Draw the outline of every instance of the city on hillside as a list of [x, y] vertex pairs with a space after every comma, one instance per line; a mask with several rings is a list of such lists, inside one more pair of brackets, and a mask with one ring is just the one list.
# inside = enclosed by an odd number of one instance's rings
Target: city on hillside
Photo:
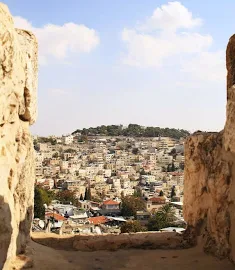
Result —
[[107, 136], [107, 128], [100, 132], [93, 128], [93, 134], [86, 129], [76, 131], [71, 134], [60, 137], [53, 136], [47, 137], [33, 136], [36, 162], [35, 206], [34, 211], [33, 230], [52, 232], [59, 234], [94, 234], [148, 231], [176, 231], [180, 233], [185, 229], [186, 225], [182, 215], [184, 175], [184, 142], [187, 132], [173, 129], [164, 129], [156, 136], [147, 136], [146, 128], [140, 127], [144, 131], [138, 136], [132, 129], [140, 130], [139, 125], [128, 125], [127, 131], [119, 133], [115, 136], [109, 131]]

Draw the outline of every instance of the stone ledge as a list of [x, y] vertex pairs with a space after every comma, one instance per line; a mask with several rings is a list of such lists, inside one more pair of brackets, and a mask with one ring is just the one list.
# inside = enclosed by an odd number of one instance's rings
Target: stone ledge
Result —
[[187, 240], [184, 239], [183, 235], [178, 234], [174, 232], [165, 233], [163, 232], [143, 232], [139, 233], [127, 233], [115, 235], [113, 234], [93, 235], [95, 236], [88, 235], [84, 235], [62, 236], [50, 233], [32, 233], [31, 236], [32, 240], [38, 243], [55, 249], [64, 250], [90, 251], [105, 250], [114, 250], [130, 248], [143, 249], [178, 249], [189, 248], [190, 246]]

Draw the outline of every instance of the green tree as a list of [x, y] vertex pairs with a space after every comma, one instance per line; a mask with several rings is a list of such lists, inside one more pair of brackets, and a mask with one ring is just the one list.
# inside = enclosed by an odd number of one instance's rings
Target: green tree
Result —
[[139, 153], [139, 149], [137, 148], [133, 148], [132, 152], [135, 156], [136, 155]]
[[159, 196], [162, 196], [160, 197], [164, 196], [164, 194], [162, 190], [161, 190], [159, 194]]
[[173, 173], [176, 169], [174, 163], [175, 162], [173, 162], [172, 161], [171, 170]]
[[81, 137], [81, 141], [85, 143], [89, 142], [88, 141], [88, 136], [86, 135], [82, 135]]
[[51, 143], [52, 145], [56, 145], [57, 143], [55, 139], [52, 139]]
[[88, 187], [88, 200], [91, 200], [92, 198], [91, 193], [91, 189], [92, 188]]
[[47, 190], [39, 186], [36, 186], [35, 189], [37, 189], [37, 190], [40, 194], [43, 204], [49, 205], [54, 198], [55, 198], [55, 194], [54, 191], [50, 190]]
[[59, 156], [58, 152], [56, 152], [51, 156], [54, 158], [58, 158]]
[[133, 196], [136, 197], [142, 197], [141, 189], [137, 187], [134, 192]]
[[171, 164], [168, 164], [167, 167], [167, 172], [172, 172], [172, 168]]
[[50, 205], [51, 201], [55, 198], [55, 194], [54, 191], [42, 189], [40, 189], [41, 194], [43, 201], [44, 204]]
[[86, 187], [85, 193], [84, 200], [91, 200], [91, 190], [89, 186], [87, 189]]
[[170, 194], [171, 198], [172, 198], [176, 196], [175, 187], [174, 185], [171, 190], [171, 196]]
[[140, 172], [140, 175], [147, 175], [147, 171], [146, 173], [144, 169], [143, 168]]
[[64, 191], [60, 191], [56, 193], [55, 199], [61, 202], [62, 203], [66, 204], [71, 203], [74, 205], [77, 205], [77, 200], [75, 194], [75, 192], [74, 191], [66, 190], [62, 190]]
[[80, 200], [84, 200], [82, 193], [80, 196]]
[[121, 211], [123, 216], [136, 216], [136, 212], [138, 211], [145, 210], [145, 203], [141, 198], [132, 196], [125, 196], [122, 201], [122, 209]]
[[45, 209], [43, 200], [42, 195], [40, 191], [40, 188], [39, 187], [35, 187], [34, 192], [34, 218], [46, 219], [45, 218]]
[[124, 192], [122, 190], [121, 195], [121, 200], [125, 199], [124, 198]]
[[171, 222], [174, 222], [176, 218], [175, 217], [175, 211], [174, 207], [170, 204], [166, 204], [164, 205], [159, 209], [158, 213], [159, 213], [163, 216], [165, 220], [168, 225], [167, 226], [171, 224], [173, 223]]
[[35, 150], [38, 151], [40, 150], [40, 148], [38, 144], [35, 144], [34, 147]]
[[159, 209], [153, 217], [151, 217], [148, 223], [148, 230], [153, 231], [158, 231], [161, 229], [172, 225], [176, 218], [175, 217], [175, 211], [171, 204], [166, 204]]
[[181, 129], [168, 128], [152, 127], [148, 127], [144, 128], [137, 124], [129, 124], [127, 128], [123, 129], [123, 125], [110, 125], [106, 126], [104, 125], [93, 128], [91, 127], [87, 129], [85, 128], [82, 130], [77, 130], [72, 133], [73, 134], [79, 133], [86, 136], [106, 135], [109, 136], [133, 136], [138, 137], [142, 136], [147, 137], [159, 137], [157, 136], [169, 137], [177, 139], [179, 139], [182, 137], [186, 137], [190, 135], [188, 131]]
[[174, 196], [174, 197], [171, 198], [171, 202], [179, 202], [180, 201], [179, 198]]
[[124, 223], [123, 224], [121, 227], [121, 233], [128, 233], [135, 232], [133, 233], [137, 232], [146, 231], [146, 228], [141, 225], [140, 222], [135, 220], [136, 221], [128, 221]]
[[167, 227], [165, 222], [161, 214], [157, 212], [157, 213], [153, 214], [155, 215], [151, 217], [148, 222], [147, 226], [149, 231], [158, 231], [163, 228], [166, 227]]
[[36, 146], [38, 142], [35, 138], [33, 141], [34, 146]]
[[179, 165], [179, 166], [181, 170], [184, 170], [184, 162], [181, 162]]
[[88, 191], [86, 187], [85, 191], [84, 200], [87, 200], [88, 194], [87, 195]]

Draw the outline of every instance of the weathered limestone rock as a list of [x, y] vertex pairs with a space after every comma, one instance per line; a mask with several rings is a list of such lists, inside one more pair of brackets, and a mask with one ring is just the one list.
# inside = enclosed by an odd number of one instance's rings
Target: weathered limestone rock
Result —
[[180, 249], [189, 247], [187, 240], [184, 240], [182, 236], [174, 232], [165, 233], [155, 232], [140, 232], [138, 233], [125, 233], [116, 235], [112, 234], [94, 235], [95, 236], [87, 235], [78, 235], [68, 236], [64, 235], [60, 236], [56, 234], [48, 233], [32, 233], [32, 239], [36, 242], [56, 249], [65, 250], [89, 251], [108, 250], [115, 251], [113, 250], [124, 249], [136, 248], [145, 249]]
[[227, 47], [226, 56], [227, 76], [227, 97], [226, 118], [226, 122], [224, 136], [224, 140], [225, 150], [235, 152], [235, 133], [234, 135], [235, 129], [235, 35], [233, 35], [230, 39]]
[[230, 249], [229, 239], [230, 229], [230, 211], [229, 207], [231, 203], [229, 195], [229, 191], [232, 178], [232, 171], [233, 161], [224, 149], [222, 144], [223, 138], [223, 133], [215, 134], [206, 133], [208, 134], [200, 134], [191, 136], [188, 139], [185, 146], [185, 164], [184, 203], [184, 216], [190, 229], [198, 230], [197, 234], [203, 236], [202, 240], [204, 248], [207, 251], [213, 253], [219, 257], [225, 257], [229, 255]]
[[202, 244], [204, 250], [213, 254], [221, 258], [226, 257], [230, 257], [235, 263], [235, 91], [235, 35], [230, 38], [228, 45], [226, 57], [228, 74], [227, 77], [227, 117], [224, 131], [217, 133], [203, 133], [195, 134], [188, 138], [185, 144], [185, 164], [184, 203], [184, 217], [188, 224], [188, 233], [193, 235], [194, 241]]
[[17, 254], [25, 253], [25, 251], [30, 231], [33, 207], [34, 169], [34, 153], [32, 141], [28, 126], [35, 121], [37, 114], [36, 96], [37, 82], [37, 43], [35, 37], [29, 32], [22, 30], [14, 29], [13, 20], [7, 8], [4, 4], [0, 3], [0, 173], [0, 269], [11, 269], [11, 264]]

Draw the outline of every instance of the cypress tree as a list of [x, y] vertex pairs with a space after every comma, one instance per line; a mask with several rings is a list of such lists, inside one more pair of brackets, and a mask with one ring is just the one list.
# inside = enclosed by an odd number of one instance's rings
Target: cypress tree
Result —
[[171, 198], [172, 198], [176, 196], [175, 187], [176, 186], [173, 186], [171, 192]]
[[171, 167], [169, 163], [167, 167], [167, 172], [171, 172], [172, 170], [172, 165]]
[[39, 218], [44, 220], [45, 218], [45, 208], [43, 202], [42, 195], [39, 188], [37, 187], [35, 187], [34, 194], [34, 218]]
[[87, 200], [91, 200], [91, 191], [90, 187], [88, 187], [87, 192]]
[[84, 200], [88, 200], [88, 189], [86, 187], [85, 193]]

